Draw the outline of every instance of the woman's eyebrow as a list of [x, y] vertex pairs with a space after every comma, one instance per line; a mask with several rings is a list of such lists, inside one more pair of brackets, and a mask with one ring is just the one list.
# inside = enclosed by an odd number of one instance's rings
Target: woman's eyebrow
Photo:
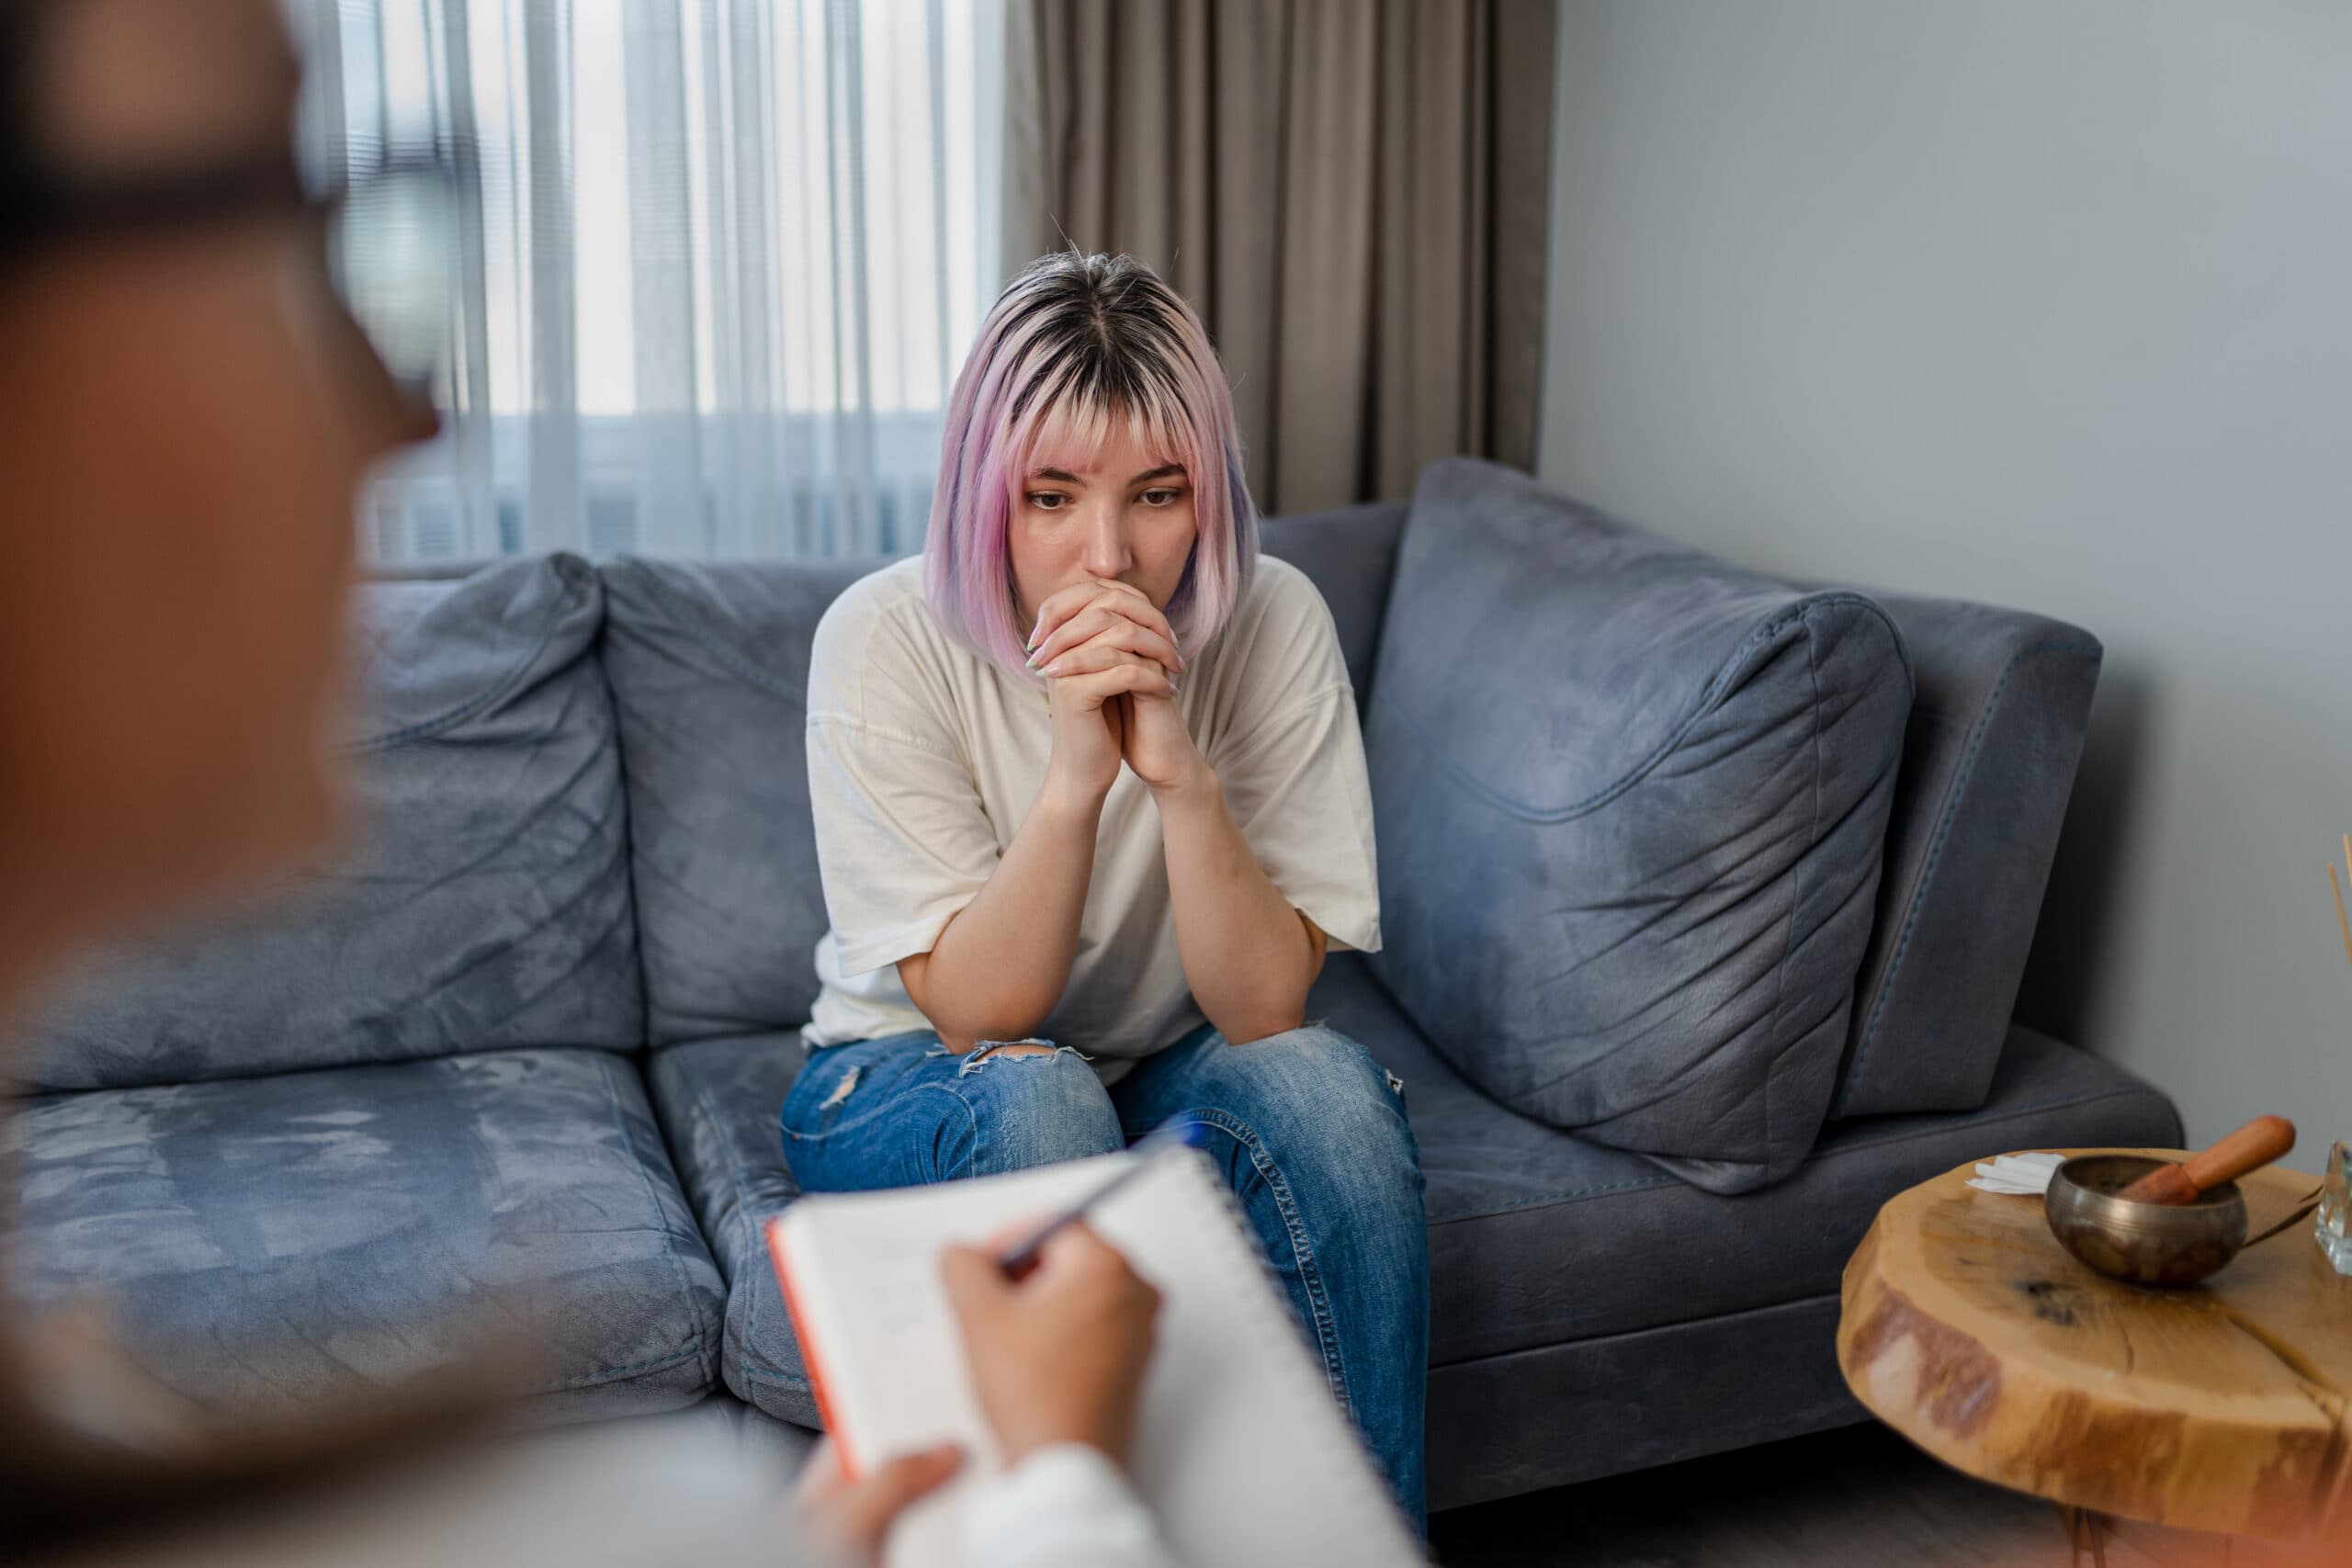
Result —
[[1138, 475], [1130, 481], [1130, 485], [1138, 485], [1155, 479], [1171, 477], [1182, 477], [1185, 472], [1183, 465], [1170, 462]]
[[1073, 473], [1057, 468], [1047, 468], [1033, 471], [1031, 478], [1035, 479], [1046, 479], [1081, 485], [1085, 482]]

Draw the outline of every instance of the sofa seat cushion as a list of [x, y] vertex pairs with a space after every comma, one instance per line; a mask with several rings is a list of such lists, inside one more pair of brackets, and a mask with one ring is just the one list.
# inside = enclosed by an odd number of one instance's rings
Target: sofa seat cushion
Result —
[[393, 1383], [441, 1363], [466, 1337], [465, 1309], [534, 1314], [533, 1341], [547, 1348], [526, 1414], [552, 1420], [673, 1408], [699, 1399], [710, 1385], [723, 1299], [719, 1278], [675, 1180], [633, 1059], [594, 1049], [533, 1049], [192, 1084], [47, 1095], [18, 1105], [4, 1134], [25, 1193], [14, 1239], [16, 1280], [36, 1303], [95, 1293], [112, 1310], [132, 1354], [161, 1380], [209, 1406], [236, 1412], [334, 1396]]
[[[2014, 1032], [1989, 1102], [1977, 1113], [1857, 1120], [1839, 1124], [1793, 1179], [1767, 1192], [1725, 1198], [1668, 1176], [1645, 1159], [1563, 1133], [1495, 1104], [1448, 1066], [1374, 979], [1363, 954], [1334, 954], [1310, 1001], [1310, 1013], [1363, 1043], [1400, 1078], [1426, 1176], [1432, 1265], [1433, 1366], [1762, 1308], [1836, 1291], [1846, 1259], [1886, 1197], [1973, 1156], [2052, 1144], [2175, 1145], [2180, 1126], [2169, 1100], [2119, 1069], [2023, 1030]], [[782, 1157], [777, 1113], [804, 1057], [796, 1033], [783, 1032], [684, 1043], [656, 1054], [648, 1069], [652, 1099], [678, 1160], [682, 1179], [729, 1285], [720, 1372], [731, 1392], [768, 1415], [814, 1426], [817, 1408], [765, 1248], [763, 1225], [799, 1195]]]
[[773, 1416], [810, 1427], [820, 1423], [815, 1400], [766, 1247], [763, 1226], [799, 1195], [782, 1154], [779, 1117], [784, 1100], [806, 1058], [797, 1030], [710, 1039], [674, 1045], [652, 1054], [647, 1067], [651, 1101], [677, 1159], [682, 1182], [728, 1286], [718, 1371], [727, 1388], [742, 1401]]
[[1811, 1150], [1834, 1090], [1873, 902], [1912, 686], [1899, 635], [1882, 608], [1857, 592], [1803, 592], [1625, 525], [1490, 463], [1449, 458], [1424, 469], [1405, 530], [1364, 735], [1378, 833], [1384, 936], [1377, 972], [1450, 1062], [1498, 1100], [1549, 1124], [1641, 1154], [1712, 1191], [1741, 1192], [1787, 1178]]
[[1310, 1000], [1310, 1014], [1361, 1041], [1400, 1078], [1426, 1176], [1432, 1269], [1432, 1364], [1446, 1364], [1770, 1306], [1837, 1291], [1845, 1263], [1886, 1198], [1965, 1160], [2007, 1150], [2062, 1145], [2174, 1145], [2181, 1135], [2177, 1113], [2165, 1096], [2113, 1066], [2021, 1029], [2013, 1031], [1986, 1104], [1973, 1113], [1857, 1119], [1838, 1124], [1792, 1179], [1767, 1191], [1723, 1197], [1675, 1179], [1644, 1158], [1560, 1132], [1495, 1104], [1452, 1069], [1377, 983], [1361, 954], [1335, 955]]
[[371, 584], [356, 606], [365, 690], [346, 750], [355, 790], [355, 841], [326, 868], [233, 909], [213, 909], [167, 933], [120, 943], [82, 960], [37, 1029], [28, 1088], [74, 1089], [166, 1084], [518, 1046], [637, 1048], [645, 1032], [628, 854], [628, 837], [613, 703], [594, 652], [605, 613], [601, 581], [584, 560], [560, 554], [493, 567], [460, 582]]

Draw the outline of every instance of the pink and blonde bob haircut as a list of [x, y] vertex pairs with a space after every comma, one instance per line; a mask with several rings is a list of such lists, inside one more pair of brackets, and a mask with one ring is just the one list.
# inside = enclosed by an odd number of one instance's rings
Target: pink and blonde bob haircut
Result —
[[1009, 530], [1027, 479], [1042, 454], [1083, 454], [1098, 449], [1116, 422], [1127, 422], [1143, 444], [1184, 468], [1193, 495], [1196, 536], [1191, 558], [1165, 613], [1188, 660], [1217, 635], [1245, 590], [1259, 551], [1258, 517], [1247, 487], [1227, 380], [1198, 317], [1148, 267], [1130, 256], [1082, 255], [1074, 251], [1039, 258], [1012, 280], [991, 308], [956, 382], [949, 407], [925, 549], [925, 592], [933, 615], [952, 635], [1009, 671], [1028, 677], [1012, 574]]

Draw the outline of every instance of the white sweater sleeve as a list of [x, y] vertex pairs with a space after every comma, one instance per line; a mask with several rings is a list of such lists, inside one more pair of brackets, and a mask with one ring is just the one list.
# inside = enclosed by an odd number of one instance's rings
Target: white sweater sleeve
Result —
[[996, 1482], [978, 1490], [966, 1510], [963, 1523], [962, 1568], [1178, 1568], [1150, 1513], [1116, 1468], [1100, 1451], [1084, 1444], [1066, 1443], [1037, 1450]]

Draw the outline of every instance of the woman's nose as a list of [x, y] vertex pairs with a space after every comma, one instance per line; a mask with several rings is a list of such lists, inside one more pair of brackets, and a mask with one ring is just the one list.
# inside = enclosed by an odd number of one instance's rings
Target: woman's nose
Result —
[[1099, 504], [1089, 521], [1085, 535], [1082, 566], [1090, 574], [1105, 579], [1117, 579], [1131, 568], [1132, 557], [1123, 509]]

